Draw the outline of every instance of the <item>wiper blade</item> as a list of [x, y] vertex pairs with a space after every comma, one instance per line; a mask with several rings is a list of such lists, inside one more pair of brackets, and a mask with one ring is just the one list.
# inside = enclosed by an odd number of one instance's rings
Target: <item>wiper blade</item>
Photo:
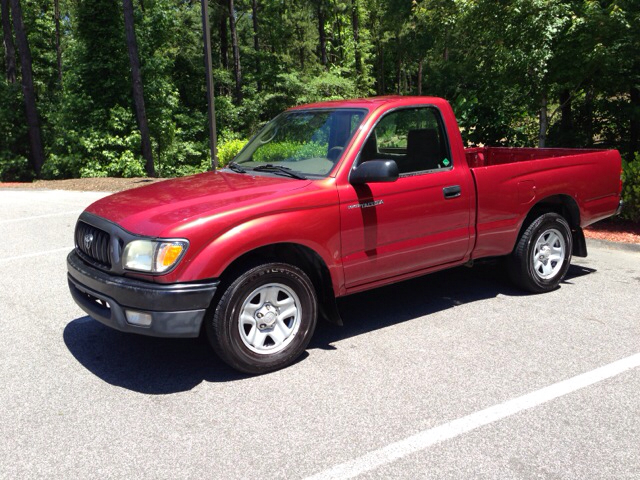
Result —
[[258, 171], [271, 172], [283, 174], [294, 178], [303, 180], [308, 178], [307, 177], [290, 169], [290, 168], [279, 165], [269, 164], [261, 165], [253, 168], [254, 171]]
[[247, 173], [247, 170], [235, 162], [231, 161], [226, 167], [233, 171], [239, 173]]

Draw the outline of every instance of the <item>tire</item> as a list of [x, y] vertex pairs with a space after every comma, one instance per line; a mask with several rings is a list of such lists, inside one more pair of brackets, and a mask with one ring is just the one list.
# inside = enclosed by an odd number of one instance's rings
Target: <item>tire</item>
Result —
[[205, 326], [208, 340], [219, 357], [236, 370], [252, 374], [262, 374], [289, 366], [304, 352], [314, 332], [317, 320], [318, 304], [315, 290], [308, 276], [299, 268], [283, 263], [266, 263], [247, 270], [233, 281], [225, 290]]
[[513, 282], [525, 290], [535, 293], [543, 293], [556, 289], [565, 276], [570, 265], [572, 249], [572, 237], [570, 228], [566, 220], [562, 216], [555, 213], [546, 213], [534, 219], [524, 231], [507, 262], [509, 274]]

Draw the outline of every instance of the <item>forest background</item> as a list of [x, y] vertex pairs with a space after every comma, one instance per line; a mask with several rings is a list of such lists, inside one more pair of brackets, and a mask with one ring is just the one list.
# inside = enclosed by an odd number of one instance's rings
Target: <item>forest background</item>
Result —
[[[226, 164], [262, 124], [289, 106], [318, 100], [392, 94], [442, 96], [451, 102], [468, 145], [542, 146], [617, 148], [624, 157], [626, 218], [640, 221], [640, 0], [209, 0], [219, 163]], [[0, 0], [4, 52], [0, 85], [0, 181], [106, 176], [180, 176], [210, 169], [205, 73], [200, 1], [187, 0]]]

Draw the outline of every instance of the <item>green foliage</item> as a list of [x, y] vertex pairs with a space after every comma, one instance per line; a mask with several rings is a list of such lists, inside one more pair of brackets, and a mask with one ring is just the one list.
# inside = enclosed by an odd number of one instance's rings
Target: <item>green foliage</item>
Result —
[[236, 138], [232, 138], [225, 141], [220, 142], [217, 147], [218, 162], [218, 166], [222, 167], [226, 166], [229, 162], [233, 160], [235, 157], [242, 149], [247, 144], [248, 140], [244, 140]]
[[32, 179], [34, 174], [27, 160], [28, 152], [26, 148], [28, 141], [24, 107], [22, 103], [20, 86], [16, 84], [10, 84], [0, 81], [0, 175], [3, 181], [27, 181]]
[[622, 197], [624, 204], [621, 216], [626, 219], [636, 222], [640, 222], [640, 154], [637, 154], [634, 161], [629, 162], [623, 161], [623, 188]]
[[[631, 101], [640, 84], [640, 5], [637, 0], [305, 0], [274, 1], [257, 0], [258, 51], [255, 46], [252, 1], [235, 1], [244, 101], [234, 104], [235, 76], [226, 2], [211, 2], [211, 31], [216, 115], [221, 163], [227, 163], [251, 134], [284, 109], [298, 104], [331, 99], [393, 94], [411, 95], [419, 93], [445, 97], [453, 104], [466, 144], [535, 146], [541, 137], [547, 146], [617, 147], [626, 157], [638, 142], [630, 121], [640, 121], [640, 105]], [[32, 58], [35, 85], [46, 158], [41, 175], [49, 179], [96, 175], [143, 175], [140, 137], [133, 109], [131, 78], [120, 0], [60, 0], [63, 83], [58, 80], [53, 3], [49, 0], [21, 0]], [[134, 2], [135, 26], [155, 168], [160, 176], [186, 175], [209, 168], [208, 128], [199, 2], [177, 2], [170, 0]], [[0, 77], [0, 175], [5, 179], [31, 179], [29, 144], [20, 81], [11, 85]], [[265, 154], [291, 156], [297, 146], [273, 144]], [[320, 17], [323, 21], [326, 63], [322, 62]], [[546, 102], [546, 129], [539, 120]]]
[[27, 158], [20, 156], [14, 156], [7, 158], [0, 157], [0, 181], [7, 182], [26, 182], [34, 179], [34, 173]]
[[43, 169], [43, 178], [63, 178], [71, 176], [90, 177], [136, 177], [145, 176], [142, 159], [134, 154], [140, 144], [140, 136], [134, 126], [133, 112], [121, 107], [113, 107], [110, 111], [105, 125], [101, 128], [82, 126], [77, 131], [73, 130], [67, 131], [63, 142], [65, 149], [60, 148], [60, 152], [50, 155]]
[[285, 160], [290, 161], [294, 161], [308, 158], [325, 157], [327, 153], [327, 149], [326, 144], [322, 144], [315, 142], [300, 143], [291, 141], [281, 141], [270, 143], [262, 146], [254, 153], [253, 157], [254, 161], [267, 163], [272, 162], [279, 162]]
[[283, 73], [277, 76], [273, 84], [273, 92], [265, 95], [263, 101], [265, 109], [269, 114], [269, 118], [273, 117], [285, 109], [295, 105], [326, 100], [352, 98], [368, 93], [359, 91], [357, 86], [353, 80], [341, 76], [338, 68], [330, 72], [320, 72], [311, 76], [301, 76], [295, 73]]

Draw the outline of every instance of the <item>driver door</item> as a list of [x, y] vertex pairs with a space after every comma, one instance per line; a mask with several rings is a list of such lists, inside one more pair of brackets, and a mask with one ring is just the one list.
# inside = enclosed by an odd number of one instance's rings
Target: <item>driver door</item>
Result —
[[468, 251], [470, 238], [470, 207], [472, 193], [468, 171], [453, 164], [440, 112], [432, 107], [414, 107], [388, 112], [378, 123], [363, 146], [357, 162], [379, 159], [396, 161], [401, 176], [395, 182], [358, 185], [349, 184], [339, 189], [343, 262], [347, 289], [462, 260]]

